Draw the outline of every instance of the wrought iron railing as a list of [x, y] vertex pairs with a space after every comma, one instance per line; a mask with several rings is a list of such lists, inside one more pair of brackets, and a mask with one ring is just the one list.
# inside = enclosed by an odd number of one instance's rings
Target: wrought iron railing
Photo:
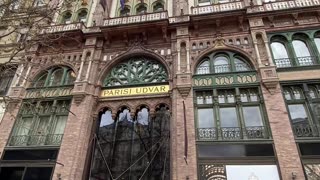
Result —
[[216, 4], [212, 4], [204, 6], [200, 6], [194, 7], [191, 8], [192, 14], [193, 15], [206, 14], [211, 13], [215, 13], [231, 11], [240, 10], [244, 8], [245, 6], [243, 1], [237, 0], [231, 0], [233, 1], [222, 3]]
[[311, 66], [317, 64], [317, 58], [313, 56], [306, 56], [306, 57], [288, 58], [274, 59], [275, 63], [278, 68], [283, 68], [299, 66]]
[[311, 126], [310, 124], [300, 124], [296, 125], [292, 125], [294, 134], [297, 138], [310, 137], [319, 137], [319, 132], [315, 126]]
[[205, 141], [214, 140], [233, 140], [254, 139], [266, 139], [270, 138], [265, 127], [263, 126], [249, 126], [251, 127], [246, 127], [243, 129], [240, 127], [222, 127], [216, 128], [218, 127], [206, 128], [197, 128], [197, 140]]
[[210, 74], [210, 70], [209, 66], [201, 66], [197, 68], [197, 74]]
[[60, 145], [62, 140], [63, 134], [50, 134], [46, 135], [19, 135], [11, 136], [9, 142], [9, 146], [33, 146], [52, 145]]

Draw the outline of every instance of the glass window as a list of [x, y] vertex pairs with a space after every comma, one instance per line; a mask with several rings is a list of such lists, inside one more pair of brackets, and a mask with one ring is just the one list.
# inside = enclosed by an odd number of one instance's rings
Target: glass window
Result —
[[230, 180], [244, 180], [248, 179], [249, 180], [280, 180], [278, 170], [276, 165], [227, 165], [226, 167], [227, 179]]
[[271, 45], [271, 47], [274, 59], [284, 59], [289, 58], [286, 47], [284, 46], [285, 45], [279, 42], [272, 42]]
[[258, 106], [249, 106], [247, 107], [243, 107], [243, 112], [245, 123], [247, 127], [252, 126], [263, 126], [263, 124], [261, 116], [260, 107]]
[[63, 69], [58, 69], [56, 70], [52, 73], [50, 78], [49, 81], [49, 86], [57, 86], [61, 85], [61, 81], [63, 77]]
[[294, 49], [299, 65], [312, 65], [313, 63], [313, 59], [310, 57], [311, 55], [307, 45], [304, 41], [298, 40], [293, 40], [292, 42]]
[[81, 10], [78, 15], [78, 22], [86, 22], [87, 14], [87, 10]]
[[147, 7], [143, 5], [141, 5], [137, 8], [136, 12], [137, 10], [137, 15], [139, 15], [147, 13]]
[[70, 12], [66, 12], [63, 16], [62, 19], [62, 23], [65, 24], [70, 24], [71, 23], [71, 19], [72, 15]]
[[306, 121], [308, 118], [306, 110], [304, 105], [302, 104], [290, 104], [292, 105], [288, 105], [290, 115], [291, 119], [291, 120], [293, 124], [298, 123], [302, 121]]
[[234, 61], [235, 61], [235, 65], [236, 71], [249, 71], [250, 69], [250, 67], [243, 61], [239, 59], [235, 58]]
[[221, 127], [236, 127], [240, 126], [238, 124], [238, 119], [236, 111], [236, 108], [234, 107], [230, 107], [226, 108], [220, 108], [220, 115], [221, 123]]
[[206, 60], [200, 64], [197, 69], [197, 74], [208, 74], [210, 72], [209, 69], [209, 62], [210, 61]]
[[320, 53], [320, 38], [315, 38], [314, 40], [319, 53]]
[[162, 3], [158, 2], [153, 6], [153, 12], [159, 12], [164, 11], [164, 7]]
[[220, 57], [216, 57], [213, 62], [214, 62], [214, 67], [215, 73], [229, 72], [230, 70], [230, 66], [227, 58], [222, 56], [218, 56]]
[[206, 128], [215, 127], [215, 125], [214, 112], [212, 108], [200, 108], [202, 109], [198, 109], [198, 128]]
[[126, 7], [123, 8], [120, 12], [120, 16], [129, 16], [130, 14], [130, 8], [126, 6]]

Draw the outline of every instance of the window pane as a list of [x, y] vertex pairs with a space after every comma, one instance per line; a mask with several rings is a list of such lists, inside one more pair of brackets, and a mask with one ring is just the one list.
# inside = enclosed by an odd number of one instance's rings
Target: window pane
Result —
[[30, 118], [22, 118], [20, 122], [17, 123], [17, 126], [18, 130], [16, 134], [17, 135], [28, 135], [31, 128], [31, 126], [33, 118], [32, 117]]
[[59, 116], [58, 115], [57, 120], [54, 131], [53, 130], [53, 134], [64, 134], [64, 130], [66, 123], [66, 122], [68, 118], [68, 116]]
[[148, 125], [149, 123], [149, 113], [147, 108], [143, 108], [142, 110], [138, 112], [137, 122], [142, 125]]
[[314, 40], [317, 47], [319, 54], [320, 52], [320, 38], [315, 38]]
[[235, 65], [236, 71], [249, 71], [250, 69], [250, 68], [246, 63], [239, 59], [235, 58]]
[[292, 123], [294, 124], [302, 122], [307, 120], [308, 116], [307, 118], [307, 113], [305, 108], [303, 104], [295, 104], [293, 105], [288, 105], [289, 109], [289, 111]]
[[260, 109], [258, 106], [252, 106], [248, 107], [243, 107], [243, 112], [245, 123], [247, 127], [250, 126], [263, 126], [261, 114]]
[[209, 108], [205, 109], [198, 109], [198, 128], [206, 128], [215, 127], [215, 125], [214, 112], [212, 108]]
[[197, 74], [208, 74], [209, 72], [209, 61], [205, 61], [203, 62], [198, 66], [197, 70]]
[[238, 127], [238, 119], [236, 111], [236, 108], [232, 107], [228, 108], [220, 108], [220, 115], [221, 123], [221, 127]]
[[306, 44], [304, 44], [306, 43], [300, 40], [294, 40], [292, 43], [297, 57], [303, 57], [310, 56], [310, 53], [308, 48]]
[[114, 120], [112, 119], [112, 115], [111, 111], [107, 111], [103, 114], [102, 114], [100, 122], [100, 127], [106, 126], [110, 125], [114, 123]]
[[227, 165], [226, 167], [227, 175], [227, 179], [230, 180], [272, 180], [280, 180], [278, 171], [276, 165]]
[[215, 58], [214, 63], [215, 74], [216, 73], [227, 72], [231, 71], [229, 70], [229, 66], [228, 59], [225, 57], [220, 57], [222, 56]]
[[285, 47], [282, 43], [276, 42], [272, 42], [271, 45], [271, 47], [274, 59], [280, 59], [289, 58], [287, 51]]
[[0, 179], [5, 180], [21, 180], [23, 175], [24, 169], [24, 167], [2, 167], [0, 171]]
[[24, 180], [49, 180], [51, 179], [52, 169], [51, 167], [28, 167], [24, 176]]

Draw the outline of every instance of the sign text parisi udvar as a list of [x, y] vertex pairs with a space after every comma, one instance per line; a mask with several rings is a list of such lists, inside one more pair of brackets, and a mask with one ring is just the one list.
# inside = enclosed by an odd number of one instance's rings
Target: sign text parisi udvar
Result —
[[103, 90], [101, 96], [103, 97], [107, 97], [124, 96], [140, 95], [151, 94], [156, 94], [167, 93], [169, 90], [169, 85], [160, 85], [158, 86], [149, 86], [141, 87], [125, 88], [113, 89], [109, 89]]

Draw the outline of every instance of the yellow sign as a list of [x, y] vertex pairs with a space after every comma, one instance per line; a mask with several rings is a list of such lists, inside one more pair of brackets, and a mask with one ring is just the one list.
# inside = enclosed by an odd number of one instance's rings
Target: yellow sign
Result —
[[102, 97], [107, 97], [124, 96], [141, 95], [152, 94], [156, 94], [167, 93], [169, 90], [169, 85], [161, 85], [157, 86], [149, 86], [141, 87], [127, 88], [111, 89], [103, 90], [101, 96]]

